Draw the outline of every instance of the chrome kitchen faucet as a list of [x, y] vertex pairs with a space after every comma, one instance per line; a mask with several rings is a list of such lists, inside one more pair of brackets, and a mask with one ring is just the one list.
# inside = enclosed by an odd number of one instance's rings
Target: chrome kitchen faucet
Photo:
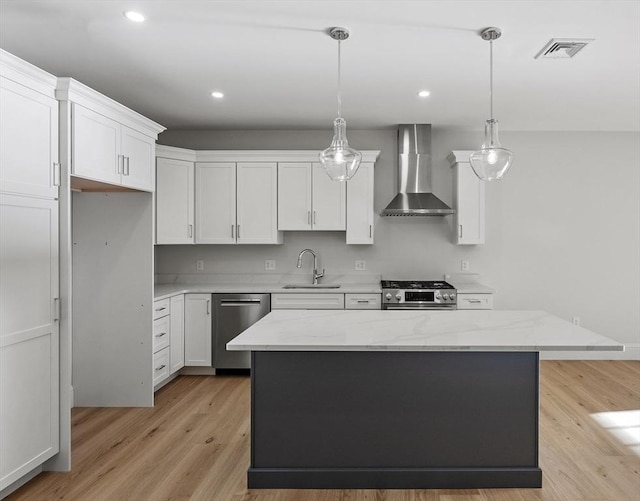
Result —
[[303, 255], [307, 252], [313, 256], [313, 285], [318, 285], [318, 279], [324, 277], [325, 271], [324, 267], [322, 273], [319, 274], [317, 268], [317, 257], [314, 251], [310, 249], [305, 249], [300, 252], [297, 261], [297, 268], [301, 268]]

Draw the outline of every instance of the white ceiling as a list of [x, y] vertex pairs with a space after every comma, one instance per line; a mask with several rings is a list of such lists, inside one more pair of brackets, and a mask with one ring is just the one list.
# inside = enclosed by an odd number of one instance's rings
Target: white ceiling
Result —
[[[504, 130], [640, 130], [640, 1], [628, 1], [454, 1], [344, 0], [287, 1], [39, 0], [0, 0], [0, 47], [56, 75], [71, 76], [171, 129], [304, 129], [329, 128], [336, 113], [337, 43], [326, 34], [329, 27], [347, 26], [352, 36], [342, 44], [343, 114], [350, 128], [386, 128], [401, 123], [431, 123], [441, 128], [481, 129], [488, 114], [488, 45], [478, 34], [487, 26], [501, 27], [504, 36], [494, 43], [494, 77], [495, 115]], [[552, 38], [596, 38], [573, 59], [533, 59], [540, 49]], [[124, 18], [123, 10], [142, 11], [148, 21], [137, 25]], [[211, 90], [223, 90], [225, 98], [217, 101], [210, 96]], [[421, 88], [432, 91], [427, 100], [416, 97]]]

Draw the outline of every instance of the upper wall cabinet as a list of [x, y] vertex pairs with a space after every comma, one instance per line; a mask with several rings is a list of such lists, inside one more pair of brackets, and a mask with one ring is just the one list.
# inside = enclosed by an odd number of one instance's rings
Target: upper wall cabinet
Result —
[[197, 162], [195, 167], [196, 217], [196, 243], [213, 244], [282, 244], [282, 234], [277, 231], [277, 163], [263, 162]]
[[52, 86], [47, 87], [45, 83], [37, 78], [32, 66], [4, 52], [2, 56], [3, 67], [0, 83], [0, 192], [49, 198], [57, 198], [60, 175], [58, 160], [58, 103], [54, 96], [55, 77], [47, 75]]
[[347, 209], [346, 244], [374, 244], [374, 163], [362, 162], [354, 177], [346, 183], [347, 197]]
[[[347, 243], [373, 244], [373, 167], [379, 151], [363, 151], [365, 159], [354, 179], [346, 183], [332, 182], [319, 165], [310, 161], [318, 156], [316, 151], [290, 151], [242, 150], [196, 151], [159, 145], [157, 149], [156, 210], [156, 244], [278, 244], [283, 242], [282, 230], [347, 230]], [[195, 205], [195, 221], [188, 209]]]
[[[145, 191], [154, 191], [155, 155], [155, 143], [158, 133], [164, 130], [163, 127], [72, 79], [68, 78], [59, 78], [56, 95], [61, 102], [61, 126], [63, 133], [69, 136], [71, 164], [70, 174], [74, 177], [110, 185], [115, 189], [119, 187]], [[78, 186], [92, 188], [90, 184], [78, 182]]]
[[194, 244], [194, 231], [195, 227], [194, 210], [194, 162], [187, 159], [179, 159], [158, 157], [156, 168], [156, 189], [155, 193], [156, 213], [156, 244]]
[[454, 207], [455, 211], [453, 237], [455, 243], [459, 245], [474, 244], [485, 244], [485, 184], [474, 173], [468, 158], [473, 151], [454, 151], [449, 154], [448, 159], [454, 171]]
[[278, 230], [302, 231], [311, 230], [339, 231], [346, 229], [346, 183], [332, 181], [326, 174], [319, 163], [282, 163], [278, 164]]

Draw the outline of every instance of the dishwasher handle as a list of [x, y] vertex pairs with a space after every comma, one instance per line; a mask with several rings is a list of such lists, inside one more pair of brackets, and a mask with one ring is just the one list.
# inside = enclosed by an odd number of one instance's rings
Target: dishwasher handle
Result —
[[260, 305], [262, 299], [256, 298], [252, 299], [236, 299], [220, 300], [220, 306], [243, 306]]

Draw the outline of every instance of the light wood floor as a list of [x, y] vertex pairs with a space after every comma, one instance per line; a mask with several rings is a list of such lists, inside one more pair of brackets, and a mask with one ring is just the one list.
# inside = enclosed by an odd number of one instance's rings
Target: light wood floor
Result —
[[591, 417], [593, 413], [640, 409], [640, 361], [543, 361], [541, 366], [540, 461], [543, 472], [543, 487], [538, 489], [444, 490], [246, 490], [246, 471], [249, 463], [250, 385], [247, 376], [182, 376], [156, 393], [156, 407], [152, 409], [78, 408], [73, 410], [72, 430], [73, 470], [68, 473], [43, 473], [11, 496], [8, 500], [172, 500], [258, 501], [494, 501], [563, 500], [636, 501], [640, 499], [640, 458]]

